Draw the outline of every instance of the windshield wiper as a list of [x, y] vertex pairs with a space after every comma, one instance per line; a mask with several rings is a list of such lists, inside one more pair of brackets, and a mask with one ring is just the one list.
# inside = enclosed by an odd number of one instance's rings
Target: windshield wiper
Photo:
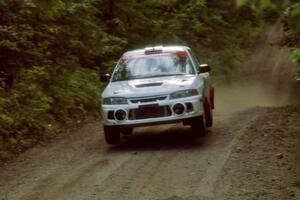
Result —
[[189, 74], [182, 73], [179, 73], [175, 74], [157, 74], [147, 75], [149, 76], [145, 75], [142, 75], [132, 76], [125, 79], [113, 80], [113, 82], [120, 81], [126, 81], [138, 79], [151, 78], [159, 77], [172, 76], [184, 75], [188, 75]]

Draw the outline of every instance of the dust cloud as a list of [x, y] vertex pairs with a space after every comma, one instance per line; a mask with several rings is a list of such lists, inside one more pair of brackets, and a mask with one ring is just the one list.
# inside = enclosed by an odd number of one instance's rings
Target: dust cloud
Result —
[[284, 34], [280, 23], [277, 24], [270, 27], [267, 30], [258, 40], [252, 52], [253, 52], [239, 70], [228, 83], [216, 85], [216, 115], [222, 115], [231, 114], [259, 106], [265, 107], [276, 106], [281, 106], [299, 103], [299, 96], [300, 90], [295, 89], [296, 82], [294, 77], [295, 73], [295, 66], [289, 59], [289, 49], [278, 45], [280, 40]]
[[219, 87], [216, 93], [217, 93], [216, 97], [217, 101], [216, 102], [216, 106], [217, 114], [221, 114], [223, 115], [230, 114], [238, 112], [255, 107], [260, 106], [264, 107], [269, 106], [281, 106], [286, 105], [288, 101], [287, 102], [288, 96], [284, 97], [276, 95], [274, 91], [260, 83], [237, 83], [237, 85], [232, 84]]

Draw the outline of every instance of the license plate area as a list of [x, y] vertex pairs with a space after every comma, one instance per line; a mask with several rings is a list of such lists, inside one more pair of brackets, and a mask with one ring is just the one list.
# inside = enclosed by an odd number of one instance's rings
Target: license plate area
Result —
[[171, 116], [171, 110], [169, 106], [160, 106], [157, 104], [153, 104], [149, 105], [142, 105], [137, 109], [133, 109], [129, 111], [129, 120], [135, 120], [144, 119], [155, 118]]

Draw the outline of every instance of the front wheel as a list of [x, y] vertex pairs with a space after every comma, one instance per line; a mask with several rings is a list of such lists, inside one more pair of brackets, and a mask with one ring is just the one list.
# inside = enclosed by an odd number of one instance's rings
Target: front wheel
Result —
[[202, 116], [195, 118], [193, 122], [192, 123], [192, 127], [191, 125], [192, 131], [192, 135], [197, 137], [200, 136], [202, 137], [206, 135], [206, 131], [205, 127], [204, 120], [203, 116]]
[[120, 129], [118, 127], [110, 126], [104, 126], [106, 125], [103, 126], [105, 139], [107, 144], [118, 144], [120, 141]]

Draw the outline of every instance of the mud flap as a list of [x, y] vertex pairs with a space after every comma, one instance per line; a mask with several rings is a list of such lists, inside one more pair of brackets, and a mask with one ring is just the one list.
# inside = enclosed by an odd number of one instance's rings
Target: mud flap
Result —
[[210, 103], [211, 109], [214, 109], [215, 107], [215, 89], [213, 86], [210, 91]]

